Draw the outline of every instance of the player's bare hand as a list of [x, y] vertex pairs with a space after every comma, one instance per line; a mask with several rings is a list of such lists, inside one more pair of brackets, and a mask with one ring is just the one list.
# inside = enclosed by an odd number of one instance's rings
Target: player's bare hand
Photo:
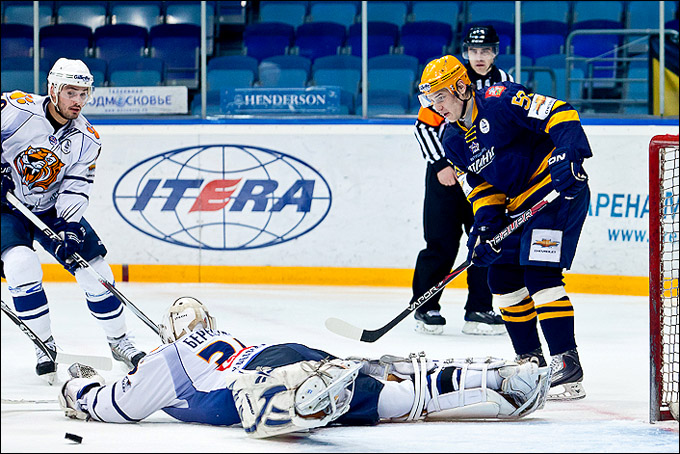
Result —
[[453, 167], [448, 166], [441, 170], [437, 173], [437, 177], [440, 183], [445, 186], [452, 186], [458, 183], [457, 181]]

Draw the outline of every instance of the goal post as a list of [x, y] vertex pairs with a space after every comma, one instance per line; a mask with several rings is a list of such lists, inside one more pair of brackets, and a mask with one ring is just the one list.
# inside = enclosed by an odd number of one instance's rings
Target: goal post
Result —
[[650, 422], [671, 419], [678, 419], [678, 387], [680, 344], [678, 303], [679, 297], [680, 236], [680, 157], [677, 135], [660, 135], [652, 138], [649, 145], [649, 270], [650, 344]]

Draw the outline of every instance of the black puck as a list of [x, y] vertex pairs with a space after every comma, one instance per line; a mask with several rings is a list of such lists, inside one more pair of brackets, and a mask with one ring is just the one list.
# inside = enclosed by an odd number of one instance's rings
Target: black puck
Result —
[[69, 432], [65, 433], [65, 438], [73, 441], [77, 443], [81, 443], [83, 439], [84, 438], [76, 434], [68, 433]]

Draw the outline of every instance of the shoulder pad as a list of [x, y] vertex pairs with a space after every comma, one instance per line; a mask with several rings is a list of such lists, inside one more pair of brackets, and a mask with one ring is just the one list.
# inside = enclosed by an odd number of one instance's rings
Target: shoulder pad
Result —
[[20, 109], [25, 110], [33, 111], [37, 108], [42, 110], [40, 104], [44, 97], [16, 90], [17, 91], [8, 92], [3, 94], [3, 98], [6, 99], [9, 104]]

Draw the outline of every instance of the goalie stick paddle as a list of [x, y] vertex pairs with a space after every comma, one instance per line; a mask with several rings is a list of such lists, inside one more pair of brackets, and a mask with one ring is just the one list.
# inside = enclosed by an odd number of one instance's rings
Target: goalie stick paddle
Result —
[[[106, 279], [102, 276], [79, 254], [75, 253], [72, 257], [79, 267], [85, 270], [89, 273], [96, 279], [120, 301], [129, 308], [132, 312], [159, 336], [159, 327], [119, 291]], [[18, 210], [31, 222], [38, 228], [49, 238], [53, 240], [62, 241], [60, 237], [51, 229], [37, 216], [33, 213], [25, 206], [9, 191], [7, 194], [7, 200], [12, 206]]]
[[111, 358], [99, 356], [81, 355], [77, 355], [58, 352], [47, 345], [10, 309], [4, 301], [0, 301], [2, 311], [31, 339], [33, 343], [57, 363], [64, 364], [82, 363], [101, 370], [112, 370], [112, 362]]
[[[442, 289], [471, 265], [467, 260], [452, 271], [440, 281], [417, 299], [410, 302], [408, 307], [387, 324], [375, 330], [368, 330], [357, 327], [347, 322], [337, 318], [328, 318], [325, 323], [326, 328], [330, 331], [341, 336], [363, 342], [375, 342], [415, 310], [423, 305]], [[559, 193], [553, 190], [537, 203], [517, 217], [516, 219], [488, 242], [495, 246], [525, 223], [539, 211], [555, 199], [559, 197]]]

